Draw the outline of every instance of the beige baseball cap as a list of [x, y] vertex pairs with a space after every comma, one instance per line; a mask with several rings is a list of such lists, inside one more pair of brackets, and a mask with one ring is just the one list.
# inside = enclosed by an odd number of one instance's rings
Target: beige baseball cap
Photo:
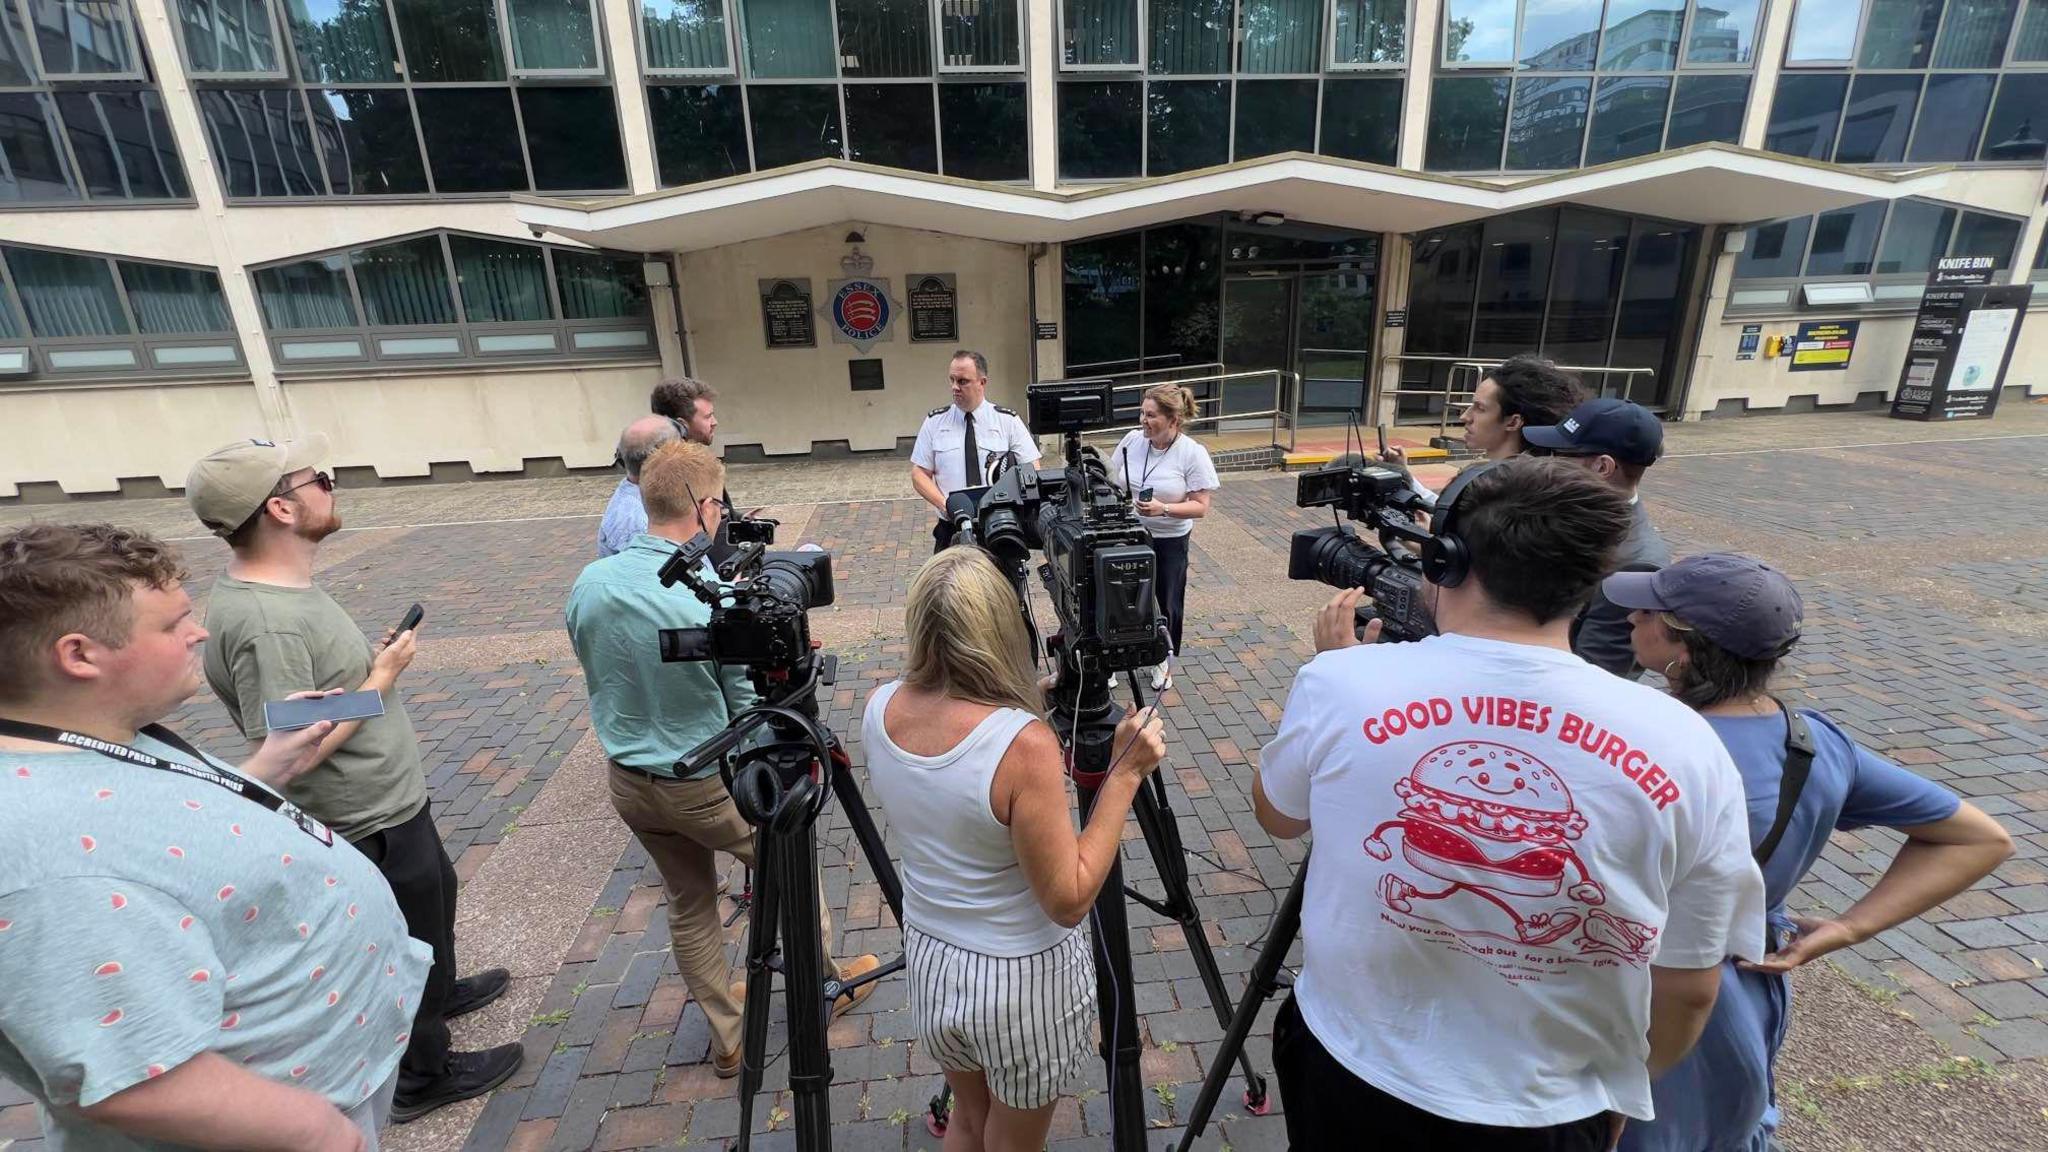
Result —
[[280, 478], [315, 465], [326, 459], [330, 445], [324, 434], [314, 433], [301, 440], [277, 442], [261, 439], [240, 440], [221, 448], [198, 461], [189, 472], [185, 484], [186, 499], [199, 519], [217, 536], [226, 537], [248, 520], [271, 496]]

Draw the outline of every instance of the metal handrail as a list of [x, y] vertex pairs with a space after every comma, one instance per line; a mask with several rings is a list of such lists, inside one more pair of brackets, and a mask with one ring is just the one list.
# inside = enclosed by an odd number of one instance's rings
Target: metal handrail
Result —
[[[1448, 439], [1449, 412], [1455, 402], [1469, 403], [1485, 373], [1505, 362], [1505, 358], [1487, 359], [1441, 355], [1401, 354], [1388, 356], [1387, 360], [1397, 363], [1417, 362], [1450, 365], [1442, 388], [1412, 389], [1404, 388], [1382, 389], [1378, 397], [1421, 396], [1440, 398], [1443, 402], [1439, 417], [1439, 440]], [[1629, 400], [1637, 379], [1643, 376], [1655, 377], [1656, 369], [1644, 367], [1625, 367], [1553, 365], [1560, 371], [1582, 376], [1598, 373], [1604, 378], [1615, 376], [1623, 377], [1619, 395], [1622, 400]], [[1463, 389], [1454, 387], [1461, 377], [1471, 378], [1471, 387]], [[1603, 397], [1609, 393], [1604, 381], [1596, 394]]]
[[[1226, 420], [1237, 421], [1267, 419], [1271, 421], [1271, 442], [1280, 445], [1279, 429], [1284, 418], [1288, 431], [1286, 449], [1292, 451], [1296, 444], [1300, 382], [1299, 373], [1278, 369], [1261, 369], [1252, 371], [1219, 373], [1175, 382], [1190, 385], [1218, 385], [1217, 396], [1196, 399], [1197, 413], [1205, 406], [1220, 406], [1224, 400], [1220, 386], [1228, 382], [1270, 377], [1273, 383], [1274, 399], [1272, 407], [1248, 412], [1217, 413], [1184, 421], [1184, 426], [1218, 424]], [[1128, 433], [1129, 427], [1085, 431], [1083, 439], [1120, 437]], [[1143, 384], [1114, 384], [1113, 394], [1141, 389]], [[1294, 384], [1291, 391], [1284, 386], [1289, 380]]]
[[[1079, 373], [1078, 376], [1068, 376], [1057, 380], [1039, 381], [1044, 384], [1062, 383], [1069, 379], [1099, 378], [1105, 376], [1120, 379], [1131, 378], [1168, 373], [1193, 371], [1213, 368], [1220, 371], [1224, 366], [1221, 362], [1213, 361], [1127, 371], [1082, 371], [1091, 365], [1068, 365], [1065, 370], [1069, 373]], [[1130, 361], [1108, 361], [1100, 363], [1108, 364], [1125, 363]]]

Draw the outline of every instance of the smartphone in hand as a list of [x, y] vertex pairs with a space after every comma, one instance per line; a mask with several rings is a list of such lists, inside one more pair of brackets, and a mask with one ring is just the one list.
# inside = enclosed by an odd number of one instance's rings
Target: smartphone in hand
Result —
[[309, 727], [323, 720], [331, 720], [337, 723], [372, 718], [383, 714], [384, 706], [381, 694], [373, 690], [363, 690], [335, 695], [271, 701], [264, 702], [265, 725], [272, 731], [290, 731]]
[[394, 635], [415, 630], [423, 620], [424, 614], [423, 606], [419, 603], [414, 603], [406, 613], [396, 629]]
[[1380, 458], [1385, 459], [1389, 452], [1389, 446], [1386, 424], [1382, 423], [1376, 426], [1378, 441], [1378, 449]]

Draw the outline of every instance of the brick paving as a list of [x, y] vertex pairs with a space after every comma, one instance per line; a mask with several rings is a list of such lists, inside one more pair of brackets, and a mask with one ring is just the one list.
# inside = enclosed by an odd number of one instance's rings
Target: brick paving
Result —
[[[1732, 546], [1778, 561], [1802, 582], [1810, 622], [1783, 689], [1828, 711], [1870, 746], [1972, 797], [2015, 835], [2016, 857], [1941, 911], [1833, 957], [1830, 968], [1802, 976], [1782, 1086], [1791, 1149], [1929, 1147], [1966, 1111], [1972, 1148], [2048, 1147], [2041, 1086], [2048, 1081], [2048, 652], [2047, 408], [2030, 404], [1985, 425], [1918, 428], [1861, 416], [1813, 416], [1672, 427], [1672, 457], [1651, 473], [1645, 497], [1678, 552]], [[441, 829], [466, 883], [483, 889], [524, 850], [576, 854], [575, 828], [603, 827], [603, 799], [574, 768], [591, 754], [580, 675], [559, 632], [561, 601], [587, 554], [608, 481], [576, 479], [345, 491], [352, 530], [329, 541], [320, 579], [369, 631], [383, 628], [416, 599], [430, 610], [420, 659], [404, 680]], [[488, 1026], [525, 1041], [529, 1064], [491, 1099], [386, 1134], [394, 1150], [721, 1148], [738, 1129], [734, 1086], [709, 1075], [706, 1026], [671, 964], [659, 880], [636, 843], [613, 836], [573, 907], [530, 910], [562, 928], [517, 975], [516, 1007]], [[1258, 748], [1270, 735], [1321, 590], [1282, 581], [1288, 532], [1323, 519], [1292, 508], [1292, 477], [1235, 474], [1195, 537], [1187, 662], [1168, 701], [1170, 786], [1206, 931], [1234, 993], [1303, 849], [1258, 830], [1245, 791]], [[823, 711], [860, 761], [859, 702], [900, 667], [900, 595], [930, 540], [923, 506], [896, 498], [800, 507], [798, 502], [899, 492], [900, 460], [735, 469], [741, 499], [785, 502], [785, 542], [815, 542], [835, 552], [840, 608], [819, 615], [841, 667]], [[941, 1079], [911, 1033], [900, 980], [831, 1028], [835, 1149], [936, 1149], [920, 1118]], [[1154, 1148], [1173, 1140], [1220, 1033], [1179, 930], [1133, 904], [1131, 937]], [[845, 955], [900, 950], [900, 937], [838, 811], [822, 827], [821, 860]], [[1841, 909], [1879, 876], [1896, 838], [1869, 832], [1837, 835], [1794, 902], [1798, 909]], [[1096, 1067], [1057, 1113], [1053, 1148], [1103, 1148], [1109, 1110]], [[38, 514], [117, 519], [190, 536], [175, 501], [0, 508], [0, 523]], [[1244, 1116], [1233, 1085], [1202, 1148], [1284, 1148], [1281, 1116]], [[774, 1060], [756, 1111], [757, 1148], [790, 1147], [785, 1059]], [[174, 719], [181, 731], [220, 751], [241, 745], [215, 700], [200, 696]], [[0, 1148], [38, 1149], [32, 1110], [0, 1084]], [[1134, 825], [1125, 836], [1128, 881], [1154, 888], [1157, 876]], [[225, 559], [217, 543], [185, 544], [199, 594]], [[462, 950], [471, 959], [495, 945], [467, 908]], [[520, 814], [568, 795], [581, 816]], [[1262, 1026], [1251, 1045], [1255, 1065], [1270, 1067]], [[784, 1036], [779, 1005], [770, 1048]]]

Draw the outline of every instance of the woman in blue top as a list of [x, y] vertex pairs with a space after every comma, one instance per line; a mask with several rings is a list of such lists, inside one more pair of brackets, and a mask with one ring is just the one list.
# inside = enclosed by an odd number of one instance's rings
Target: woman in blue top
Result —
[[[1642, 666], [1663, 671], [1673, 695], [1703, 714], [1722, 739], [1743, 776], [1753, 846], [1761, 864], [1770, 904], [1770, 955], [1761, 964], [1724, 964], [1718, 1000], [1695, 1049], [1653, 1085], [1655, 1121], [1627, 1125], [1619, 1146], [1626, 1152], [1761, 1152], [1772, 1147], [1777, 1120], [1771, 1068], [1788, 1026], [1790, 969], [1910, 920], [1970, 886], [2009, 856], [2013, 844], [2000, 824], [1950, 792], [1859, 746], [1823, 714], [1803, 708], [1788, 716], [1766, 689], [1773, 670], [1798, 641], [1803, 605], [1788, 578], [1755, 560], [1730, 553], [1690, 557], [1655, 573], [1617, 573], [1603, 583], [1610, 601], [1633, 610], [1633, 648]], [[1834, 920], [1791, 916], [1784, 903], [1824, 848], [1830, 832], [1874, 825], [1895, 828], [1907, 836], [1887, 872], [1867, 894]]]

